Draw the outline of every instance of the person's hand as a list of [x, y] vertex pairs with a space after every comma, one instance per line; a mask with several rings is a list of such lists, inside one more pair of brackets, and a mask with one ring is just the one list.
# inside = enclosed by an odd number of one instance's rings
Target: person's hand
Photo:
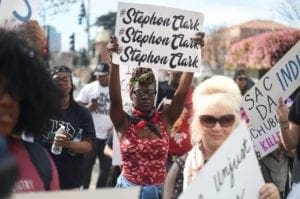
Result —
[[283, 123], [288, 122], [288, 111], [289, 111], [287, 106], [284, 102], [282, 98], [280, 96], [279, 101], [279, 105], [276, 111], [277, 116], [279, 121], [279, 123]]
[[119, 47], [117, 39], [117, 37], [113, 36], [111, 36], [111, 40], [110, 41], [107, 45], [106, 47], [107, 49], [108, 54], [111, 56], [112, 56], [112, 53], [118, 53]]
[[87, 107], [90, 112], [95, 112], [96, 113], [100, 112], [98, 104], [97, 99], [92, 99], [91, 103], [88, 104]]
[[204, 45], [204, 39], [205, 33], [203, 32], [197, 32], [193, 38], [192, 39], [194, 42], [202, 48]]
[[260, 189], [259, 192], [259, 199], [280, 199], [280, 195], [278, 190], [276, 186], [272, 183], [268, 183], [264, 184]]
[[59, 134], [55, 136], [54, 141], [57, 144], [63, 147], [64, 148], [68, 148], [70, 145], [71, 140], [70, 137], [69, 133], [65, 132], [60, 134]]

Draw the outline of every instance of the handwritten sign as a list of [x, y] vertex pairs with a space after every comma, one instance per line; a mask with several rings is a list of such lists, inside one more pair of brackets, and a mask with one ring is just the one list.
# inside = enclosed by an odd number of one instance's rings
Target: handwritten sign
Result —
[[206, 199], [225, 198], [248, 199], [258, 198], [258, 193], [260, 188], [264, 183], [255, 153], [252, 144], [249, 132], [247, 125], [243, 122], [232, 133], [219, 148], [195, 178], [187, 189], [180, 197], [180, 199]]
[[201, 60], [201, 50], [192, 39], [195, 35], [195, 33], [202, 30], [203, 18], [203, 14], [199, 12], [190, 11], [160, 6], [138, 4], [119, 2], [117, 14], [116, 29], [115, 35], [117, 36], [120, 47], [120, 54], [113, 54], [113, 62], [116, 63], [131, 66], [154, 67], [158, 69], [162, 69], [182, 71], [188, 71], [192, 72], [199, 71]]
[[275, 113], [275, 111], [278, 107], [279, 97], [285, 99], [290, 95], [299, 87], [300, 71], [300, 41], [292, 47], [286, 54], [283, 58], [278, 61], [275, 66], [259, 80], [259, 82], [252, 87], [243, 97], [242, 105], [248, 116], [254, 129], [259, 129], [263, 122], [264, 122], [268, 119], [270, 115]]
[[106, 198], [115, 199], [124, 198], [125, 195], [127, 199], [128, 198], [137, 199], [139, 196], [139, 192], [140, 188], [138, 187], [132, 187], [134, 188], [119, 189], [109, 188], [93, 190], [88, 190], [78, 191], [74, 190], [70, 191], [57, 191], [45, 192], [27, 193], [23, 193], [13, 194], [11, 198], [14, 199], [80, 199], [84, 198], [93, 199]]
[[9, 28], [13, 28], [16, 24], [25, 22], [31, 19], [37, 19], [38, 17], [39, 3], [41, 1], [37, 0], [1, 0], [0, 5], [0, 14], [1, 12], [0, 19], [0, 26], [2, 27]]
[[258, 157], [262, 158], [272, 152], [278, 148], [280, 140], [280, 131], [276, 114], [272, 114], [257, 128], [255, 129], [251, 127], [250, 129], [250, 133], [252, 141], [254, 145], [254, 148]]

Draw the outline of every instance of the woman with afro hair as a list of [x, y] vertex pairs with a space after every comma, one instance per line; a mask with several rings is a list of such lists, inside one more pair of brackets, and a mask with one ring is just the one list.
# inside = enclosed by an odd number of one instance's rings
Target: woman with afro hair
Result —
[[[52, 160], [47, 152], [39, 144], [34, 142], [35, 138], [40, 137], [45, 131], [49, 119], [55, 115], [58, 105], [57, 89], [53, 83], [41, 57], [25, 40], [21, 38], [21, 34], [14, 31], [0, 29], [0, 135], [5, 138], [9, 154], [15, 159], [18, 172], [17, 178], [12, 189], [13, 192], [27, 192], [59, 189], [59, 184], [57, 170]], [[36, 152], [42, 154], [43, 161], [49, 162], [50, 174], [47, 184], [36, 165], [36, 161], [33, 161], [31, 152], [27, 149], [33, 146], [38, 147]]]

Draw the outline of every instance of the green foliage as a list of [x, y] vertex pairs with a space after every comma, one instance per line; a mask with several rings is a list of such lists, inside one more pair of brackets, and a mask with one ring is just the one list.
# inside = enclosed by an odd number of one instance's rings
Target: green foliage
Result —
[[110, 12], [97, 18], [95, 25], [99, 26], [103, 26], [105, 29], [110, 31], [110, 33], [114, 33], [115, 31], [116, 16], [116, 12]]

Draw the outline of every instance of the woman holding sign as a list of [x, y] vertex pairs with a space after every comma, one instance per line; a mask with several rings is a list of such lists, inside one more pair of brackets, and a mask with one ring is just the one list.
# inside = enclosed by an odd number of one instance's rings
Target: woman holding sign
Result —
[[[193, 116], [191, 124], [192, 142], [194, 145], [193, 149], [186, 155], [176, 160], [169, 171], [164, 188], [164, 199], [177, 198], [182, 190], [188, 187], [198, 172], [222, 144], [241, 121], [240, 108], [241, 98], [240, 91], [236, 83], [228, 77], [222, 76], [214, 76], [206, 80], [195, 88], [193, 95]], [[265, 184], [260, 191], [260, 199], [275, 199], [279, 198], [278, 192], [273, 184]], [[177, 178], [181, 176], [183, 179]]]
[[[151, 68], [136, 68], [131, 77], [129, 88], [133, 109], [131, 114], [127, 114], [123, 109], [120, 84], [119, 69], [119, 65], [110, 62], [110, 81], [109, 88], [111, 103], [110, 116], [116, 130], [120, 136], [120, 144], [122, 159], [122, 172], [117, 183], [117, 187], [123, 187], [142, 186], [141, 194], [141, 198], [159, 198], [161, 193], [162, 186], [166, 176], [166, 164], [168, 152], [168, 131], [172, 126], [182, 112], [184, 101], [193, 78], [193, 73], [184, 72], [180, 80], [180, 83], [174, 95], [171, 105], [160, 113], [156, 110], [154, 105], [156, 93], [156, 81]], [[118, 44], [116, 38], [112, 38], [111, 42], [107, 46], [108, 53], [111, 54], [118, 51]], [[199, 38], [202, 44], [204, 33]]]

